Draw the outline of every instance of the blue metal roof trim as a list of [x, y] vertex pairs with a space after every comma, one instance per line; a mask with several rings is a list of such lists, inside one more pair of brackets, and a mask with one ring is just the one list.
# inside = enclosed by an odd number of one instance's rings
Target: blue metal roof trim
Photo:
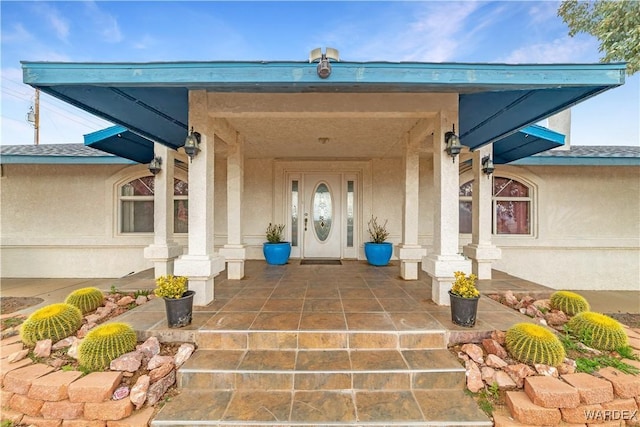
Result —
[[[191, 62], [137, 63], [63, 63], [22, 61], [23, 81], [53, 96], [121, 126], [140, 136], [176, 149], [184, 143], [188, 120], [188, 91], [192, 89], [265, 93], [296, 92], [426, 92], [459, 93], [459, 128], [461, 143], [473, 149], [491, 143], [504, 145], [504, 163], [557, 146], [541, 137], [537, 144], [519, 142], [519, 130], [607, 90], [625, 84], [625, 63], [603, 64], [511, 64], [335, 62], [330, 78], [323, 80], [317, 76], [316, 65], [305, 62]], [[505, 147], [515, 140], [517, 147]]]
[[565, 136], [562, 134], [538, 125], [530, 125], [513, 134], [494, 143], [493, 148], [493, 160], [495, 164], [504, 164], [545, 151], [562, 146], [565, 144]]
[[135, 164], [136, 162], [125, 158], [112, 156], [110, 155], [102, 157], [93, 156], [91, 157], [69, 156], [34, 155], [33, 155], [2, 155], [0, 158], [0, 164]]
[[128, 159], [132, 160], [139, 163], [149, 163], [154, 155], [154, 151], [153, 142], [132, 132], [121, 126], [116, 125], [84, 136], [84, 144], [93, 148]]

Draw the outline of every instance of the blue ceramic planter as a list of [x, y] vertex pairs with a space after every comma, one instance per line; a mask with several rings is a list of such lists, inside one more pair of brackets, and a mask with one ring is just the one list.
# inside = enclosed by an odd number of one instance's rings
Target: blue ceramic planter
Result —
[[393, 246], [391, 242], [375, 243], [371, 242], [367, 242], [364, 244], [365, 254], [369, 263], [370, 264], [376, 266], [386, 266], [389, 262], [393, 252]]
[[265, 242], [263, 245], [263, 253], [266, 260], [268, 264], [275, 265], [283, 265], [287, 263], [290, 256], [291, 250], [291, 246], [290, 242], [271, 243]]

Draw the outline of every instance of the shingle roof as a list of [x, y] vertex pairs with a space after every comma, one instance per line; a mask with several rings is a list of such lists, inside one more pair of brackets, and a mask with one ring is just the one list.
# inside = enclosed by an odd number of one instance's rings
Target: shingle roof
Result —
[[80, 144], [44, 144], [42, 145], [16, 145], [0, 146], [0, 154], [3, 155], [26, 156], [44, 156], [85, 157], [89, 156], [110, 157], [116, 157], [111, 154]]
[[39, 145], [0, 145], [0, 163], [5, 164], [99, 164], [127, 164], [136, 162], [80, 144], [43, 144]]
[[550, 150], [536, 154], [531, 157], [580, 157], [603, 158], [640, 158], [640, 146], [571, 146], [569, 150]]

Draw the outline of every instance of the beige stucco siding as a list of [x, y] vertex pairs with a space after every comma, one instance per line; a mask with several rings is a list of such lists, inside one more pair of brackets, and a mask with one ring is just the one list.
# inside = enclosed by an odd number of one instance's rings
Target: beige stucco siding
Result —
[[[638, 289], [640, 273], [640, 167], [585, 167], [499, 166], [495, 174], [521, 180], [532, 188], [533, 226], [531, 236], [494, 236], [493, 243], [502, 249], [502, 259], [494, 263], [494, 268], [556, 288], [573, 289]], [[1, 277], [116, 277], [153, 267], [143, 256], [143, 249], [154, 240], [151, 234], [122, 235], [117, 230], [117, 185], [147, 173], [145, 165], [4, 165], [0, 182], [2, 265]], [[243, 238], [249, 259], [261, 259], [265, 228], [269, 222], [284, 222], [286, 209], [276, 202], [277, 194], [289, 191], [276, 173], [278, 159], [246, 159], [242, 219]], [[403, 163], [401, 157], [387, 159], [358, 160], [360, 167], [366, 164], [361, 197], [368, 200], [363, 206], [358, 238], [361, 243], [367, 240], [366, 223], [371, 214], [388, 221], [391, 242], [402, 242], [403, 192]], [[431, 158], [428, 154], [420, 159], [419, 243], [432, 250], [434, 205], [433, 170]], [[219, 155], [215, 164], [215, 243], [217, 249], [226, 243], [227, 222], [226, 159]], [[186, 235], [177, 235], [174, 240], [186, 246]], [[470, 236], [461, 235], [460, 246], [469, 242]], [[470, 179], [469, 171], [460, 177], [460, 183]], [[176, 175], [186, 180], [186, 172], [178, 171]], [[304, 162], [288, 162], [292, 169]]]

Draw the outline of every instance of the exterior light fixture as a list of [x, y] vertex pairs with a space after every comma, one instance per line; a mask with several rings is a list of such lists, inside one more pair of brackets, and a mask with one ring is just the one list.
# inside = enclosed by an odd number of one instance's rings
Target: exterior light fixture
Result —
[[487, 175], [488, 178], [495, 170], [494, 164], [491, 158], [487, 155], [482, 158], [482, 169], [483, 173]]
[[310, 52], [309, 59], [309, 63], [319, 60], [317, 67], [317, 73], [320, 78], [324, 79], [328, 78], [331, 73], [330, 59], [337, 61], [339, 61], [339, 53], [337, 49], [326, 47], [326, 53], [322, 53], [321, 47], [314, 49]]
[[455, 164], [455, 157], [460, 153], [462, 148], [459, 137], [455, 133], [455, 123], [453, 126], [453, 130], [445, 133], [445, 141], [446, 145], [445, 150], [452, 158]]
[[191, 161], [197, 154], [200, 150], [199, 146], [201, 141], [201, 134], [193, 131], [193, 126], [189, 134], [185, 140], [184, 147], [185, 152], [189, 157]]
[[154, 157], [150, 162], [148, 168], [151, 173], [155, 176], [156, 175], [161, 171], [162, 159], [161, 157], [154, 156]]

